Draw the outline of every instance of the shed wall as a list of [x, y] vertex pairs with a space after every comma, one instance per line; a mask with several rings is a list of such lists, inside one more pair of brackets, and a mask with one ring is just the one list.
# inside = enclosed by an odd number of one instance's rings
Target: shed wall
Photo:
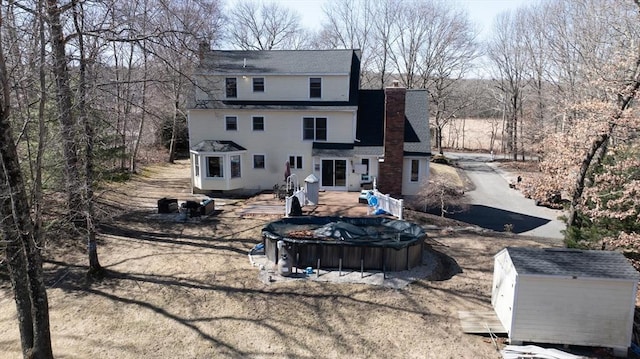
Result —
[[631, 341], [631, 327], [633, 319], [633, 306], [635, 302], [635, 283], [630, 281], [593, 279], [576, 279], [557, 277], [541, 277], [520, 275], [517, 279], [517, 290], [515, 297], [512, 329], [510, 333], [510, 340], [521, 341], [627, 348]]
[[494, 268], [492, 292], [492, 305], [501, 323], [508, 333], [511, 333], [511, 329], [513, 313], [514, 297], [516, 291], [517, 275], [507, 251], [503, 250], [494, 257]]

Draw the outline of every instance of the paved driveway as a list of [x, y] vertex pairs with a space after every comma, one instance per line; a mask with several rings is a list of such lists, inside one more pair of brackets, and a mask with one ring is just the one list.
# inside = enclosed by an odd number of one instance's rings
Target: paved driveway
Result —
[[564, 222], [558, 220], [558, 216], [563, 215], [562, 211], [536, 206], [533, 200], [525, 198], [520, 192], [509, 187], [509, 181], [518, 175], [503, 172], [492, 163], [489, 154], [463, 153], [447, 153], [446, 156], [457, 161], [468, 177], [475, 184], [475, 189], [467, 193], [471, 207], [467, 212], [454, 214], [453, 218], [482, 227], [498, 231], [505, 231], [505, 225], [511, 226], [514, 233], [551, 238], [563, 238], [561, 231], [566, 228]]

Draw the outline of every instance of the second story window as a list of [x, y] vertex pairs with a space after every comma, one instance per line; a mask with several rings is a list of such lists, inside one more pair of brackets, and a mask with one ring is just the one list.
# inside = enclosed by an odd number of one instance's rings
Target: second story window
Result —
[[225, 81], [226, 97], [229, 98], [237, 98], [237, 79], [235, 78], [226, 78]]
[[327, 119], [318, 117], [318, 118], [309, 117], [305, 117], [303, 120], [303, 140], [327, 141]]
[[252, 125], [253, 131], [264, 131], [264, 117], [260, 116], [256, 116], [252, 118]]
[[322, 82], [321, 78], [310, 78], [309, 81], [309, 97], [312, 98], [321, 98], [322, 90]]
[[264, 78], [253, 78], [253, 92], [264, 92]]
[[237, 131], [238, 128], [237, 123], [237, 117], [233, 116], [229, 116], [225, 117], [225, 122], [226, 130], [229, 131]]

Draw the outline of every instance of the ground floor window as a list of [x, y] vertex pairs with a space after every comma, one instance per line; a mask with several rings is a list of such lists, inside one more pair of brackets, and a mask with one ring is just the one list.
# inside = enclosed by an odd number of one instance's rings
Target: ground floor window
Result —
[[298, 156], [293, 155], [289, 156], [289, 163], [291, 168], [296, 169], [302, 169], [303, 167], [303, 158], [302, 156]]
[[254, 154], [253, 157], [253, 168], [256, 169], [264, 169], [265, 167], [265, 155], [263, 154]]
[[210, 177], [222, 177], [224, 176], [223, 167], [223, 157], [216, 156], [214, 157], [207, 157], [207, 176]]
[[411, 160], [411, 182], [418, 182], [419, 178], [419, 160], [417, 160], [413, 159], [415, 160]]
[[200, 176], [200, 168], [199, 159], [199, 155], [193, 155], [193, 159], [195, 176]]
[[239, 155], [232, 155], [231, 157], [230, 155], [231, 171], [231, 178], [236, 178], [241, 177], [241, 156]]

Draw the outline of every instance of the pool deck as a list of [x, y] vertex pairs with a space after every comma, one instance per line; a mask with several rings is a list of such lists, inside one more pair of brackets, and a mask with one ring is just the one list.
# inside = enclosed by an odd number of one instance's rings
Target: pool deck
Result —
[[[312, 206], [302, 206], [303, 215], [324, 216], [364, 216], [368, 215], [368, 205], [358, 202], [359, 192], [324, 191], [319, 193], [319, 204]], [[261, 216], [284, 217], [285, 212], [284, 207], [284, 201], [274, 198], [274, 194], [265, 193], [253, 197], [247, 200], [238, 214], [242, 216]]]

